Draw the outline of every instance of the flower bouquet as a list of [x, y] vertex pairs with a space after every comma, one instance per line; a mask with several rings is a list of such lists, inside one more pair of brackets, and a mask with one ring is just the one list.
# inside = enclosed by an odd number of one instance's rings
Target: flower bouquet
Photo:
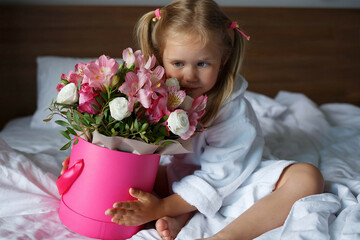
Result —
[[49, 118], [43, 121], [50, 121], [56, 115], [61, 115], [65, 119], [54, 121], [65, 128], [59, 132], [70, 141], [60, 149], [66, 149], [72, 146], [69, 168], [57, 181], [59, 192], [62, 196], [59, 212], [60, 219], [69, 228], [79, 233], [90, 237], [108, 239], [127, 239], [140, 230], [141, 226], [128, 227], [116, 225], [110, 221], [110, 217], [104, 214], [105, 210], [111, 207], [114, 202], [132, 200], [128, 192], [129, 188], [133, 187], [148, 192], [152, 191], [161, 154], [173, 154], [191, 152], [191, 146], [187, 141], [195, 132], [203, 130], [199, 121], [204, 114], [207, 101], [206, 95], [199, 96], [194, 99], [187, 95], [180, 87], [176, 78], [166, 79], [164, 67], [156, 65], [156, 58], [150, 55], [147, 60], [140, 50], [135, 52], [130, 48], [123, 50], [123, 61], [120, 65], [115, 59], [102, 55], [96, 60], [85, 64], [80, 62], [75, 66], [75, 70], [61, 76], [61, 82], [57, 87], [58, 95], [56, 101], [51, 102]]

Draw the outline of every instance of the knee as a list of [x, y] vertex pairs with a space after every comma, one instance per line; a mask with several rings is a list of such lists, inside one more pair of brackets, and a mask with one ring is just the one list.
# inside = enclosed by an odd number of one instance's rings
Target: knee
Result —
[[288, 192], [294, 192], [295, 195], [299, 195], [299, 197], [304, 197], [310, 195], [322, 193], [324, 189], [324, 180], [322, 175], [320, 171], [314, 166], [310, 164], [306, 163], [297, 163], [292, 165], [285, 169], [278, 182], [276, 186], [275, 190], [282, 188]]
[[290, 170], [292, 170], [292, 174], [296, 185], [301, 186], [301, 189], [307, 193], [307, 195], [318, 194], [323, 192], [324, 190], [324, 180], [322, 175], [318, 168], [317, 168], [311, 164], [307, 163], [299, 163], [292, 165], [293, 169]]

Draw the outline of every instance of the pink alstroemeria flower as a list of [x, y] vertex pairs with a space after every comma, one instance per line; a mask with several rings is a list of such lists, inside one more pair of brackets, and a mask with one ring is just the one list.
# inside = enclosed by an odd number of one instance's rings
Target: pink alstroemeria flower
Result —
[[[77, 73], [70, 70], [68, 74], [69, 75], [63, 74], [61, 75], [61, 79], [64, 80], [65, 80], [69, 83], [74, 83], [78, 88], [79, 80], [83, 77]], [[61, 89], [65, 86], [62, 82], [61, 84], [58, 84], [56, 88], [57, 92], [59, 93]]]
[[189, 111], [191, 113], [196, 113], [198, 115], [198, 119], [199, 119], [205, 114], [206, 110], [207, 101], [208, 99], [206, 95], [201, 95], [195, 98]]
[[147, 109], [147, 114], [149, 117], [149, 121], [152, 122], [158, 122], [162, 117], [170, 115], [170, 113], [167, 108], [167, 104], [168, 98], [167, 96], [159, 96], [158, 98], [153, 100], [151, 107]]
[[90, 114], [95, 114], [100, 113], [92, 106], [95, 105], [100, 109], [101, 108], [100, 104], [96, 101], [96, 97], [100, 95], [99, 93], [94, 90], [94, 88], [90, 87], [88, 83], [85, 83], [81, 85], [81, 88], [79, 92], [79, 105], [78, 110], [81, 112], [86, 112]]
[[134, 53], [133, 52], [132, 48], [127, 48], [123, 50], [123, 52], [122, 56], [125, 63], [125, 66], [129, 68], [131, 67], [131, 65], [135, 64], [135, 58], [136, 58]]
[[133, 72], [128, 72], [125, 77], [125, 80], [123, 84], [119, 87], [118, 91], [128, 96], [129, 106], [129, 111], [132, 112], [134, 104], [138, 101], [137, 96], [138, 91], [140, 90], [144, 83], [140, 81], [137, 74]]
[[81, 62], [79, 62], [79, 63], [75, 65], [75, 72], [81, 76], [83, 76], [84, 72], [85, 69], [87, 64], [85, 64]]
[[186, 140], [190, 138], [194, 133], [198, 124], [198, 121], [197, 114], [193, 114], [195, 113], [188, 115], [189, 119], [189, 126], [190, 124], [188, 131], [181, 135], [181, 139]]
[[186, 140], [192, 136], [197, 128], [198, 122], [205, 113], [206, 109], [207, 100], [207, 96], [205, 95], [201, 95], [195, 98], [189, 111], [188, 110], [189, 124], [190, 126], [187, 132], [180, 136], [183, 140]]
[[169, 90], [169, 96], [168, 103], [167, 105], [170, 111], [173, 111], [174, 109], [179, 107], [183, 102], [186, 96], [186, 95], [185, 91], [181, 90], [178, 90], [175, 86], [171, 86]]
[[89, 86], [101, 91], [105, 92], [107, 87], [111, 86], [111, 81], [113, 76], [117, 73], [119, 66], [115, 59], [112, 59], [104, 55], [102, 55], [98, 60], [89, 62], [84, 70], [84, 77], [83, 82], [89, 84]]
[[139, 55], [134, 55], [136, 56], [135, 63], [135, 67], [140, 69], [143, 68], [150, 70], [154, 67], [156, 63], [156, 59], [154, 55], [150, 56], [146, 62], [145, 57], [145, 56], [141, 54], [137, 54]]

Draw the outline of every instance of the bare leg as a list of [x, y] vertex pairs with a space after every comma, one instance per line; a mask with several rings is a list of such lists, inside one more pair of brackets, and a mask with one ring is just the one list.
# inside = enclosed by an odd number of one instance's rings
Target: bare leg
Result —
[[293, 204], [299, 199], [309, 195], [323, 193], [324, 183], [323, 178], [318, 169], [309, 164], [303, 163], [298, 163], [290, 166], [284, 170], [277, 183], [275, 190], [267, 196], [261, 199], [231, 223], [222, 230], [212, 237], [211, 237], [206, 240], [233, 240], [252, 239], [266, 232], [282, 225], [290, 211]]

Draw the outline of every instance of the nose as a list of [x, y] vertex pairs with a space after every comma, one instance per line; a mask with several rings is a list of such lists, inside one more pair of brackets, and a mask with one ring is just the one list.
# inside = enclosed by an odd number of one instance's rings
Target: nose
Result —
[[187, 83], [196, 82], [197, 80], [197, 73], [195, 68], [191, 66], [188, 66], [188, 67], [184, 69], [183, 80], [183, 81]]

